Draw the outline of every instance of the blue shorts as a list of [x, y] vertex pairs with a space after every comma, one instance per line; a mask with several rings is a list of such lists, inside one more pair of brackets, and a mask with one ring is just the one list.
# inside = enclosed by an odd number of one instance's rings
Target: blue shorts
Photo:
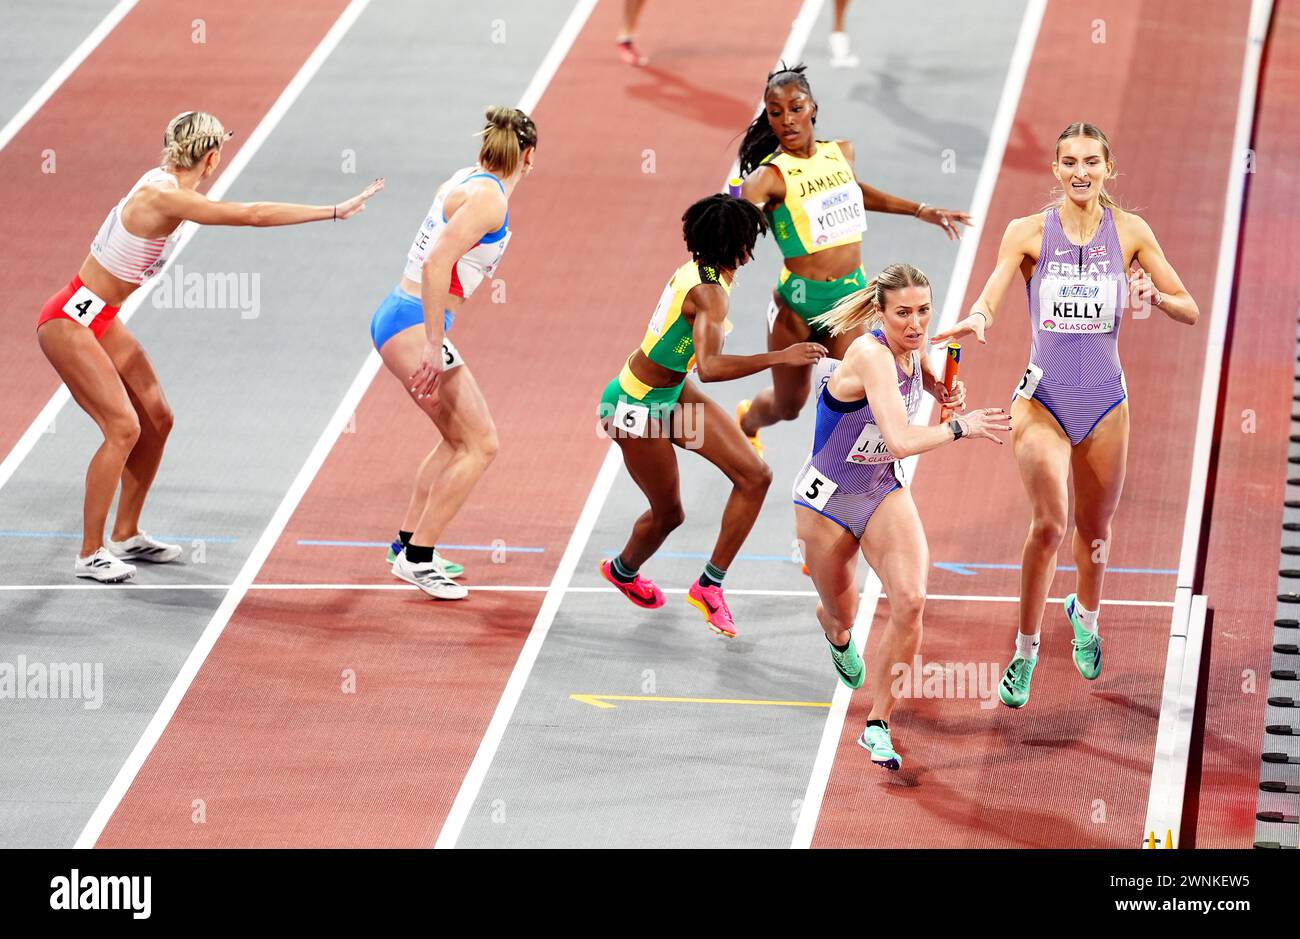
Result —
[[[380, 350], [386, 342], [399, 332], [424, 322], [424, 311], [421, 299], [413, 296], [397, 286], [387, 296], [373, 315], [370, 327], [373, 343], [376, 350]], [[449, 310], [444, 310], [444, 333], [449, 331], [454, 320], [454, 314]]]

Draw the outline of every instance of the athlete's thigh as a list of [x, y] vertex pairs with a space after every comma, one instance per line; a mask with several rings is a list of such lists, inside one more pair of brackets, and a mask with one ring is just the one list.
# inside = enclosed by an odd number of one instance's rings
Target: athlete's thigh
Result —
[[108, 422], [134, 413], [127, 391], [110, 357], [89, 329], [69, 320], [55, 319], [46, 322], [38, 330], [38, 341], [45, 355], [68, 388], [74, 399], [102, 430]]
[[886, 592], [914, 593], [921, 596], [925, 593], [929, 563], [928, 544], [918, 511], [908, 489], [901, 486], [884, 498], [869, 519], [861, 540], [861, 549], [864, 557], [880, 578]]
[[105, 351], [109, 356], [137, 411], [150, 418], [155, 425], [162, 423], [164, 415], [169, 413], [170, 409], [155, 369], [149, 357], [139, 342], [120, 319], [114, 319], [104, 333], [100, 341]]
[[476, 435], [495, 435], [495, 429], [485, 399], [467, 364], [444, 370], [438, 379], [436, 398], [418, 398], [411, 391], [410, 378], [418, 369], [423, 356], [426, 339], [423, 325], [414, 325], [392, 336], [379, 351], [386, 367], [401, 383], [408, 396], [435, 424], [445, 439], [454, 445], [466, 444]]
[[1058, 516], [1063, 521], [1068, 504], [1068, 480], [1071, 456], [1070, 440], [1054, 417], [1039, 403], [1016, 396], [1012, 406], [1012, 444], [1019, 471], [1035, 518]]
[[652, 509], [667, 510], [680, 508], [680, 482], [675, 450], [672, 442], [663, 436], [649, 436], [637, 438], [624, 436], [614, 436], [614, 441], [620, 448], [625, 467], [633, 481], [647, 498]]
[[856, 613], [858, 592], [856, 581], [858, 542], [851, 533], [834, 521], [806, 507], [795, 504], [796, 533], [807, 569], [820, 599], [835, 615], [850, 618]]
[[[786, 306], [778, 294], [774, 292], [773, 299], [777, 312], [768, 332], [768, 350], [779, 351], [797, 343], [808, 341], [811, 335], [811, 329], [797, 314]], [[770, 370], [772, 376], [774, 392], [778, 401], [801, 404], [806, 400], [810, 390], [812, 369], [811, 365], [794, 366], [773, 366]]]
[[1089, 436], [1073, 449], [1071, 462], [1074, 475], [1075, 499], [1075, 515], [1090, 527], [1103, 527], [1109, 523], [1118, 505], [1125, 480], [1129, 434], [1129, 414], [1127, 400], [1116, 407], [1100, 421]]
[[747, 440], [732, 417], [688, 379], [685, 383], [671, 422], [672, 443], [684, 449], [695, 452], [720, 469], [733, 481], [745, 476], [763, 475], [767, 470], [767, 466]]

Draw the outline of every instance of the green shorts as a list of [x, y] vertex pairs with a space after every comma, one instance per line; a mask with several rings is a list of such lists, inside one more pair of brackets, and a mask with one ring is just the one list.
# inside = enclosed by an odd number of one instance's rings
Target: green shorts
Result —
[[598, 415], [602, 423], [608, 420], [612, 425], [611, 429], [620, 429], [625, 436], [645, 436], [648, 420], [667, 421], [678, 401], [684, 386], [684, 382], [672, 387], [657, 388], [646, 385], [638, 380], [626, 365], [622, 373], [607, 385], [601, 398]]
[[869, 281], [862, 266], [847, 275], [832, 281], [809, 280], [794, 274], [783, 267], [777, 289], [778, 294], [786, 306], [803, 320], [816, 334], [825, 332], [810, 322], [812, 318], [828, 311], [841, 299], [865, 288]]

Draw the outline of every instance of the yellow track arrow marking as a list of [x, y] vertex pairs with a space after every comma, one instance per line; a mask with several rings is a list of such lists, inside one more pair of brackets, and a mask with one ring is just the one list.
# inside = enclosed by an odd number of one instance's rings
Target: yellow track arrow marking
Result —
[[613, 709], [617, 707], [609, 701], [628, 701], [666, 703], [682, 703], [728, 705], [748, 705], [817, 708], [830, 708], [831, 702], [703, 698], [597, 694], [583, 694], [575, 693], [570, 695], [571, 699], [603, 709]]

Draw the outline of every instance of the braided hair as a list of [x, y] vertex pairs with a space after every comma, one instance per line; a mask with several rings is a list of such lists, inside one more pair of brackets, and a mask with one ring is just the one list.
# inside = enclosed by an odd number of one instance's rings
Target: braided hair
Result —
[[[742, 177], [747, 175], [767, 157], [779, 149], [780, 141], [770, 125], [765, 106], [747, 129], [739, 149], [739, 167]], [[793, 85], [812, 99], [812, 92], [805, 74], [807, 66], [802, 64], [787, 68], [783, 62], [778, 70], [768, 75], [764, 95], [764, 101], [777, 89]], [[816, 123], [815, 110], [812, 119]]]
[[700, 264], [722, 270], [736, 270], [750, 259], [758, 237], [767, 231], [768, 225], [761, 211], [749, 201], [718, 193], [699, 200], [690, 206], [682, 216], [684, 241], [693, 259]]

